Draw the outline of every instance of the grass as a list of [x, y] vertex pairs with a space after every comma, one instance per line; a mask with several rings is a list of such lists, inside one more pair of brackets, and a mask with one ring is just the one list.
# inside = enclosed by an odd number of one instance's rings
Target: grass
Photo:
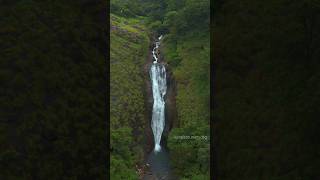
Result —
[[[111, 153], [112, 162], [111, 160], [111, 179], [123, 179], [123, 177], [127, 177], [130, 179], [137, 179], [137, 174], [135, 174], [135, 164], [142, 160], [143, 152], [142, 145], [144, 141], [143, 133], [145, 122], [144, 116], [145, 112], [143, 91], [144, 85], [143, 73], [142, 69], [148, 54], [149, 39], [147, 31], [142, 22], [141, 19], [128, 19], [111, 14], [111, 28], [112, 26], [110, 37], [110, 85], [110, 113], [111, 120], [110, 124], [111, 134], [111, 147], [113, 150]], [[120, 169], [119, 164], [123, 164]], [[124, 164], [120, 162], [127, 162]]]
[[[168, 146], [172, 157], [172, 161], [175, 172], [182, 178], [189, 179], [209, 179], [209, 140], [205, 141], [198, 140], [186, 141], [179, 141], [173, 137], [182, 135], [197, 136], [209, 136], [210, 128], [209, 122], [210, 118], [210, 53], [209, 32], [200, 32], [194, 33], [191, 31], [187, 34], [178, 36], [174, 38], [170, 35], [165, 36], [162, 45], [162, 49], [165, 59], [173, 69], [173, 73], [177, 83], [177, 91], [176, 102], [179, 125], [172, 130], [169, 136]], [[184, 157], [180, 155], [184, 153]], [[177, 39], [176, 41], [172, 39]]]

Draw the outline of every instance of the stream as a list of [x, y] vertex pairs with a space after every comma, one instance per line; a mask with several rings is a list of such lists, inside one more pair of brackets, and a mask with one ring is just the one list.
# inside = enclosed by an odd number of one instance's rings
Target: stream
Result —
[[159, 51], [161, 36], [155, 41], [155, 46], [152, 51], [152, 60], [153, 62], [150, 68], [149, 73], [151, 81], [152, 87], [153, 104], [151, 124], [154, 140], [154, 148], [152, 152], [148, 156], [146, 163], [149, 168], [149, 172], [145, 175], [143, 179], [146, 180], [156, 179], [157, 180], [169, 180], [173, 179], [171, 171], [169, 154], [167, 148], [161, 146], [161, 139], [163, 131], [165, 127], [165, 101], [167, 90], [167, 78], [165, 65], [159, 61], [158, 51]]
[[166, 70], [164, 65], [159, 62], [158, 61], [157, 53], [160, 45], [160, 41], [162, 36], [160, 36], [158, 41], [156, 41], [156, 45], [153, 49], [152, 51], [153, 59], [153, 64], [151, 65], [150, 72], [150, 77], [152, 86], [153, 102], [152, 116], [151, 125], [154, 137], [154, 142], [155, 144], [154, 151], [157, 152], [161, 151], [161, 145], [160, 145], [162, 133], [165, 126], [165, 97], [167, 88], [166, 77]]

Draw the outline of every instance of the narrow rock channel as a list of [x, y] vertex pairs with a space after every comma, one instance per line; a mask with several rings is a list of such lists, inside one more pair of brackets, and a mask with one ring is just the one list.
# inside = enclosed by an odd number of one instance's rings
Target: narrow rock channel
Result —
[[[163, 63], [163, 59], [160, 55], [160, 44], [162, 36], [158, 37], [153, 44], [151, 53], [146, 64], [145, 71], [147, 71], [149, 79], [148, 78], [149, 82], [147, 82], [147, 97], [148, 115], [147, 115], [149, 123], [148, 124], [149, 128], [146, 129], [147, 141], [145, 163], [146, 171], [145, 169], [145, 174], [142, 179], [147, 180], [152, 180], [157, 179], [166, 180], [177, 179], [173, 178], [172, 171], [170, 165], [170, 156], [169, 151], [166, 146], [166, 141], [168, 137], [169, 131], [171, 130], [174, 118], [172, 105], [174, 104], [171, 99], [175, 99], [171, 97], [169, 99], [168, 95], [173, 96], [176, 94], [171, 92], [174, 90], [174, 83], [171, 72], [168, 72], [167, 64]], [[168, 110], [167, 104], [171, 105]]]

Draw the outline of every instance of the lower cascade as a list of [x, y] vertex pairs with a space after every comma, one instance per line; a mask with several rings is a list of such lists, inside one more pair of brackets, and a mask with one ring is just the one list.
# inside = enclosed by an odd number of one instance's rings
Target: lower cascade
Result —
[[[154, 149], [156, 153], [157, 152], [161, 150], [161, 146], [160, 145], [162, 133], [164, 129], [165, 125], [165, 102], [164, 97], [166, 93], [167, 88], [166, 79], [166, 70], [164, 65], [158, 62], [158, 58], [156, 53], [160, 45], [160, 41], [156, 41], [156, 45], [153, 49], [152, 53], [154, 61], [150, 69], [150, 76], [152, 85], [153, 99], [153, 103], [152, 118], [151, 127], [153, 132], [155, 145]], [[160, 40], [162, 36], [160, 36], [159, 39]]]

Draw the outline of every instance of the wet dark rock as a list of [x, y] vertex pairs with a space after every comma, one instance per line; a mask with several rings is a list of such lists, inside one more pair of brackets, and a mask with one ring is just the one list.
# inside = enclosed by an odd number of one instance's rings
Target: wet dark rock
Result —
[[[161, 142], [161, 146], [166, 147], [169, 134], [174, 124], [177, 119], [176, 104], [176, 83], [171, 68], [165, 63], [163, 55], [158, 51], [159, 62], [165, 64], [167, 73], [167, 92], [165, 98], [165, 104], [166, 102], [165, 111], [165, 127], [162, 136]], [[146, 125], [146, 153], [149, 154], [153, 150], [154, 146], [154, 140], [152, 131], [151, 127], [152, 111], [153, 104], [152, 87], [150, 80], [149, 74], [149, 70], [153, 62], [151, 53], [149, 53], [147, 61], [144, 68], [145, 79], [146, 89], [146, 94], [145, 103], [147, 112], [146, 113], [147, 124]], [[149, 51], [151, 51], [155, 45], [155, 37], [149, 47]]]
[[176, 83], [174, 78], [173, 73], [168, 65], [166, 65], [167, 75], [167, 92], [165, 102], [165, 126], [163, 134], [163, 145], [166, 146], [167, 144], [167, 140], [170, 132], [173, 126], [175, 121], [177, 120], [176, 103], [176, 98], [175, 100], [176, 94]]
[[145, 105], [146, 113], [145, 111], [146, 127], [145, 131], [146, 135], [146, 140], [145, 148], [145, 153], [146, 157], [153, 149], [154, 145], [154, 139], [151, 127], [152, 110], [153, 102], [152, 90], [152, 86], [150, 81], [149, 70], [152, 64], [152, 56], [150, 52], [152, 49], [152, 43], [150, 43], [148, 54], [148, 58], [146, 59], [146, 63], [143, 70], [144, 71], [145, 83]]

